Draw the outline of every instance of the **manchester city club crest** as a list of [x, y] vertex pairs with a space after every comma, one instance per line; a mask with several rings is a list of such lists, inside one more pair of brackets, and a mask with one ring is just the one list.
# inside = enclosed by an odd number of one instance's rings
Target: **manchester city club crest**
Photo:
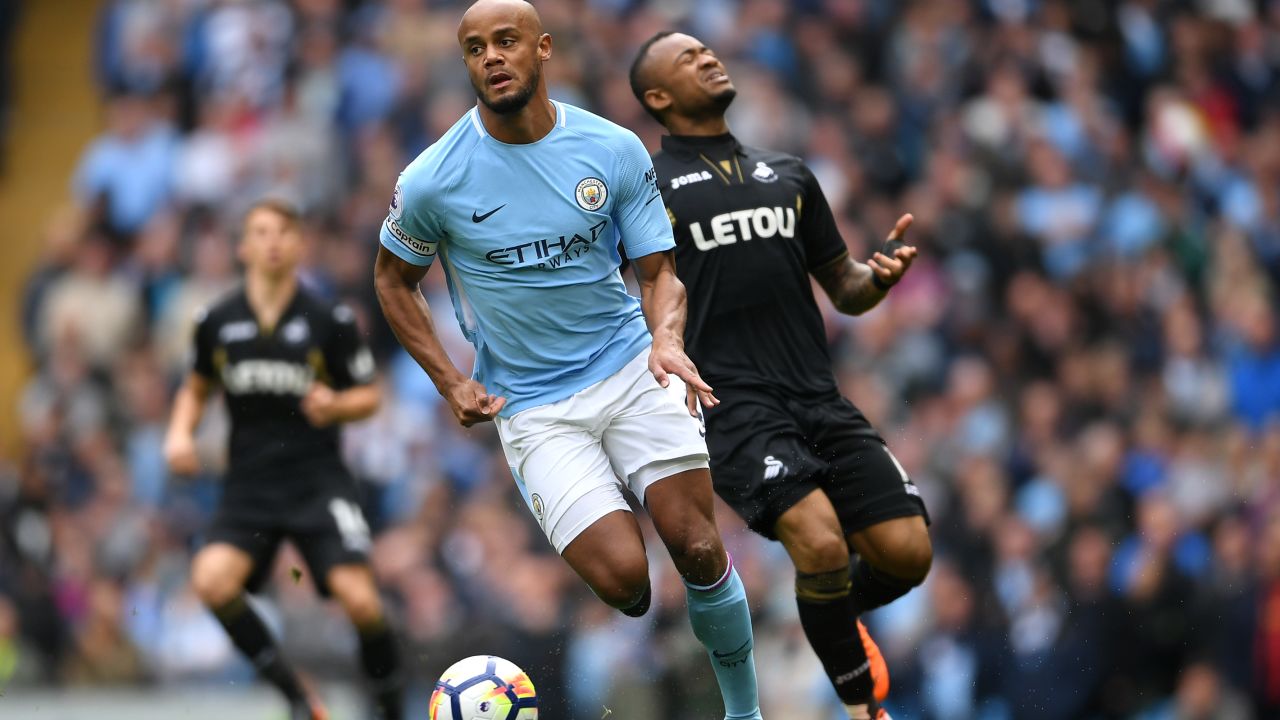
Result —
[[576, 200], [580, 207], [588, 211], [596, 211], [603, 206], [607, 198], [607, 187], [603, 181], [594, 177], [589, 177], [579, 181], [575, 192]]
[[533, 493], [531, 497], [531, 502], [532, 508], [539, 523], [543, 523], [543, 514], [544, 508], [542, 499], [539, 494]]

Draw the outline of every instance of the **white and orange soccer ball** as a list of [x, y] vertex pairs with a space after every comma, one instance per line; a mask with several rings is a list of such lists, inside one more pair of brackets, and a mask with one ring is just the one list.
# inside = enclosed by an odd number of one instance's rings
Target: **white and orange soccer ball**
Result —
[[437, 682], [429, 704], [428, 720], [536, 720], [538, 716], [536, 691], [527, 674], [515, 664], [502, 658], [488, 655], [476, 655], [456, 662], [445, 671]]

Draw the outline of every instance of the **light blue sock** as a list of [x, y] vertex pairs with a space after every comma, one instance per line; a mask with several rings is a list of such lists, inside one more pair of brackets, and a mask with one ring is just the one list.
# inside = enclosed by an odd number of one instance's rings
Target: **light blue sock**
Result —
[[707, 649], [718, 681], [726, 711], [726, 720], [761, 720], [753, 652], [753, 636], [745, 587], [734, 569], [731, 556], [727, 570], [720, 580], [709, 586], [697, 586], [686, 583], [688, 610], [694, 634]]

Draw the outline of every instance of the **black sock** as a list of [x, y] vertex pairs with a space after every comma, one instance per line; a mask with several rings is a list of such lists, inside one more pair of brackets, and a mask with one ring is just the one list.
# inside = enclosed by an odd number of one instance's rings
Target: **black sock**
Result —
[[358, 629], [360, 645], [360, 659], [363, 670], [372, 682], [373, 693], [381, 715], [381, 720], [402, 720], [404, 715], [403, 706], [403, 679], [400, 670], [400, 659], [395, 637], [385, 622], [380, 622], [375, 625]]
[[223, 607], [211, 609], [214, 615], [226, 630], [235, 645], [250, 661], [261, 676], [279, 689], [291, 703], [304, 701], [305, 693], [297, 677], [284, 658], [260, 616], [248, 603], [243, 593]]
[[857, 614], [851, 597], [849, 568], [814, 574], [797, 573], [796, 590], [800, 621], [811, 646], [822, 663], [841, 701], [846, 704], [862, 704], [872, 701], [873, 682], [866, 653], [857, 626]]
[[852, 573], [852, 588], [851, 595], [855, 614], [859, 615], [883, 606], [903, 596], [918, 584], [888, 575], [876, 569], [864, 560], [858, 559]]

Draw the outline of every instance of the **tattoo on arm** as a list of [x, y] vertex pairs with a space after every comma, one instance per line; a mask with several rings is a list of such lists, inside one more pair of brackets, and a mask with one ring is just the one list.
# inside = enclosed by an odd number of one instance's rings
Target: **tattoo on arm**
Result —
[[868, 265], [856, 261], [846, 254], [814, 270], [812, 274], [822, 287], [838, 311], [850, 315], [859, 315], [875, 307], [885, 296], [885, 291], [877, 288], [873, 282], [873, 272]]

